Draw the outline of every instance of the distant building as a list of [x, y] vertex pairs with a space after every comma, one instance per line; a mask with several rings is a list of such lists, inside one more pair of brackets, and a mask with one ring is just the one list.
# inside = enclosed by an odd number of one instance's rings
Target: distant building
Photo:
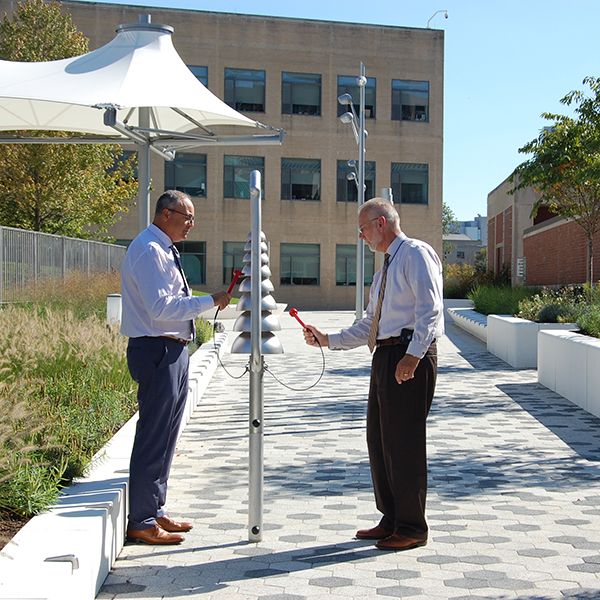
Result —
[[463, 234], [474, 240], [480, 240], [482, 246], [487, 246], [487, 217], [478, 214], [473, 220], [465, 221], [455, 221], [452, 225], [452, 233], [457, 234]]
[[444, 259], [446, 263], [453, 264], [457, 263], [462, 264], [469, 264], [474, 265], [477, 253], [484, 247], [480, 240], [473, 239], [464, 233], [451, 233], [443, 236], [444, 248]]

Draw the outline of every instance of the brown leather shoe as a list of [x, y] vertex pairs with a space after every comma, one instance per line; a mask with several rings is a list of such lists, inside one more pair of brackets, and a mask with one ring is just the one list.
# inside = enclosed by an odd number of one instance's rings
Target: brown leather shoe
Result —
[[427, 539], [421, 540], [397, 533], [394, 533], [388, 537], [381, 539], [376, 543], [376, 547], [381, 550], [385, 550], [400, 551], [427, 545]]
[[369, 529], [361, 529], [356, 532], [355, 537], [359, 539], [381, 539], [389, 537], [393, 532], [388, 530], [381, 526], [378, 525], [374, 527]]
[[175, 521], [165, 514], [165, 516], [156, 518], [157, 524], [164, 530], [171, 533], [180, 532], [186, 532], [190, 531], [194, 527], [191, 523], [184, 521]]
[[127, 540], [132, 542], [149, 544], [150, 545], [173, 545], [181, 543], [184, 539], [183, 536], [168, 532], [157, 525], [155, 525], [141, 530], [127, 529]]

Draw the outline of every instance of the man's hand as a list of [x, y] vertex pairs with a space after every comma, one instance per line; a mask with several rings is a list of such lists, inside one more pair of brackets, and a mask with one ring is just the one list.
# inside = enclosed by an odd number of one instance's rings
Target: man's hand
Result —
[[316, 346], [328, 347], [328, 336], [317, 328], [311, 325], [307, 324], [303, 332], [305, 340], [308, 345], [318, 347]]
[[211, 295], [213, 299], [215, 305], [221, 310], [228, 306], [230, 302], [232, 296], [224, 291], [220, 291]]
[[402, 384], [403, 382], [411, 379], [414, 377], [414, 373], [421, 359], [409, 354], [407, 354], [401, 358], [396, 367], [395, 373], [395, 377], [398, 384]]

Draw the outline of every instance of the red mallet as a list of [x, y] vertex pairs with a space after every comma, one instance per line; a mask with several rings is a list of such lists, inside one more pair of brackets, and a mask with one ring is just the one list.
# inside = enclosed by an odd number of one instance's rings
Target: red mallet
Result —
[[242, 270], [234, 270], [233, 273], [233, 277], [231, 282], [227, 290], [227, 294], [231, 294], [232, 291], [237, 281], [242, 274]]
[[289, 311], [290, 316], [294, 317], [298, 322], [304, 329], [307, 329], [307, 327], [303, 321], [302, 321], [298, 315], [298, 312], [296, 308], [291, 308]]

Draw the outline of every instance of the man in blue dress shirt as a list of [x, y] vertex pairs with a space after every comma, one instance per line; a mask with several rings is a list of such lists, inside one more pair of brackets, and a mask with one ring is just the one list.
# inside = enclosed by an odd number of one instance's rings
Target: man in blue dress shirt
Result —
[[310, 324], [304, 332], [306, 342], [311, 345], [327, 346], [332, 349], [348, 349], [367, 344], [373, 354], [367, 413], [367, 444], [377, 509], [384, 515], [377, 526], [356, 531], [356, 538], [377, 540], [376, 547], [382, 550], [405, 550], [427, 544], [428, 528], [425, 516], [427, 478], [425, 422], [432, 402], [437, 374], [437, 354], [435, 342], [444, 332], [441, 261], [431, 246], [419, 240], [409, 238], [400, 230], [399, 215], [392, 204], [380, 198], [368, 200], [361, 208], [358, 217], [358, 232], [372, 250], [385, 253], [383, 268], [374, 276], [365, 317], [350, 327], [334, 334], [326, 334]]
[[211, 295], [194, 297], [185, 278], [175, 243], [186, 239], [194, 224], [194, 206], [186, 193], [169, 189], [158, 198], [153, 223], [134, 239], [127, 250], [122, 266], [122, 310], [121, 333], [129, 338], [127, 353], [128, 367], [132, 377], [138, 384], [138, 401], [139, 415], [130, 463], [129, 496], [129, 510], [127, 536], [129, 540], [150, 544], [177, 544], [183, 541], [182, 533], [192, 529], [191, 523], [172, 519], [165, 511], [167, 483], [187, 396], [189, 356], [187, 346], [195, 334], [194, 320], [199, 314], [216, 306], [222, 309], [228, 305], [231, 298], [224, 290]]

